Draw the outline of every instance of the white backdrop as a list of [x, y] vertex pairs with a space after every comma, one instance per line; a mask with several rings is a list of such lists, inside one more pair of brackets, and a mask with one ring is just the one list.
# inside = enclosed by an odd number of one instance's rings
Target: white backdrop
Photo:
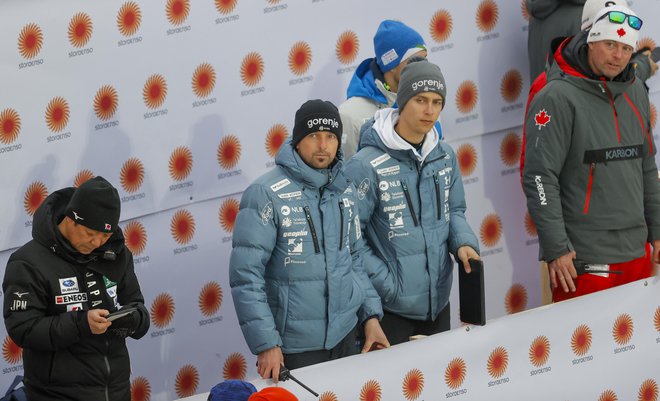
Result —
[[[233, 223], [240, 194], [247, 184], [274, 164], [271, 158], [292, 128], [294, 111], [307, 99], [319, 97], [340, 104], [353, 71], [362, 59], [373, 56], [372, 36], [382, 18], [400, 19], [420, 32], [428, 44], [430, 60], [440, 65], [447, 80], [448, 99], [441, 117], [445, 139], [459, 152], [468, 205], [467, 219], [479, 236], [486, 266], [488, 319], [540, 306], [536, 233], [528, 223], [517, 167], [524, 105], [529, 82], [526, 54], [527, 23], [522, 1], [502, 0], [431, 1], [267, 0], [161, 0], [155, 1], [95, 0], [5, 0], [0, 7], [0, 265], [3, 270], [11, 251], [30, 239], [33, 212], [48, 193], [93, 175], [103, 175], [118, 187], [122, 201], [122, 222], [152, 318], [152, 328], [144, 339], [131, 343], [135, 400], [167, 400], [204, 391], [225, 378], [255, 378], [254, 361], [240, 334], [229, 293], [227, 269]], [[5, 387], [22, 368], [19, 349], [5, 337], [0, 388]], [[659, 0], [628, 2], [642, 17], [660, 13]], [[659, 27], [648, 19], [641, 38], [654, 43], [660, 39]], [[658, 77], [649, 81], [652, 103], [660, 105]], [[457, 328], [457, 295], [453, 293], [452, 324]]]

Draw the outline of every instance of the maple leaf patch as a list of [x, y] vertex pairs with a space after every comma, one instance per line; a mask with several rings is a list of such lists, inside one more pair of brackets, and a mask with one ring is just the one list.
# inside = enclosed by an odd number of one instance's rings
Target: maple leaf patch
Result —
[[535, 124], [539, 127], [539, 131], [542, 127], [544, 127], [550, 122], [551, 118], [551, 116], [547, 113], [545, 109], [541, 109], [535, 116]]

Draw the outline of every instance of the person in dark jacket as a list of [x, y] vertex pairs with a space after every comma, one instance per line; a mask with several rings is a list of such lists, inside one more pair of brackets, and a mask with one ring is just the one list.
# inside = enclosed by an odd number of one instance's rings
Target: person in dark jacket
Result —
[[257, 356], [258, 372], [263, 378], [278, 379], [281, 365], [293, 369], [355, 354], [357, 324], [364, 326], [366, 340], [362, 351], [389, 346], [378, 322], [382, 315], [380, 299], [365, 272], [358, 252], [364, 241], [360, 229], [355, 185], [343, 174], [340, 145], [342, 123], [337, 109], [332, 103], [316, 99], [304, 103], [296, 113], [292, 140], [283, 144], [275, 159], [276, 167], [255, 180], [244, 192], [235, 224], [229, 272], [232, 295], [240, 326], [250, 350]]
[[531, 101], [526, 118], [526, 158], [522, 178], [529, 211], [539, 233], [540, 259], [547, 262], [555, 302], [649, 277], [653, 263], [660, 261], [660, 191], [655, 160], [656, 151], [651, 130], [649, 98], [643, 84], [635, 75], [631, 57], [635, 50], [642, 22], [631, 10], [619, 5], [602, 9], [596, 16], [592, 28], [562, 43], [547, 74], [547, 83]]
[[452, 253], [469, 274], [469, 258], [479, 259], [478, 242], [465, 217], [466, 203], [460, 172], [455, 154], [449, 145], [440, 141], [436, 123], [445, 102], [446, 90], [444, 78], [438, 66], [424, 60], [407, 64], [402, 72], [396, 99], [400, 109], [387, 108], [378, 111], [374, 118], [363, 126], [359, 152], [347, 163], [346, 174], [357, 183], [361, 226], [369, 245], [362, 250], [365, 267], [374, 286], [382, 299], [384, 314], [381, 324], [391, 344], [405, 342], [414, 334], [430, 335], [451, 329], [449, 300], [453, 271]]
[[[64, 188], [49, 195], [35, 213], [31, 240], [11, 255], [6, 268], [3, 284], [4, 298], [3, 312], [6, 329], [14, 342], [23, 348], [25, 386], [29, 401], [61, 400], [76, 401], [102, 400], [130, 401], [130, 363], [125, 337], [141, 338], [149, 329], [149, 317], [134, 269], [131, 252], [125, 247], [122, 232], [118, 225], [120, 214], [120, 200], [116, 189], [102, 177], [94, 177], [76, 188]], [[107, 318], [109, 313], [128, 306], [136, 309], [124, 317], [111, 322]]]

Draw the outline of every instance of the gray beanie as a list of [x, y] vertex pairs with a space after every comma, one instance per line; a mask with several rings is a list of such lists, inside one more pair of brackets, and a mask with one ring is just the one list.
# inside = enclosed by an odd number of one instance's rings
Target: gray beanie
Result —
[[446, 87], [444, 78], [440, 69], [438, 66], [426, 60], [421, 60], [409, 64], [404, 67], [401, 73], [397, 94], [397, 102], [399, 109], [403, 109], [406, 103], [414, 96], [420, 93], [427, 92], [434, 92], [442, 96], [442, 104], [444, 109], [446, 97]]

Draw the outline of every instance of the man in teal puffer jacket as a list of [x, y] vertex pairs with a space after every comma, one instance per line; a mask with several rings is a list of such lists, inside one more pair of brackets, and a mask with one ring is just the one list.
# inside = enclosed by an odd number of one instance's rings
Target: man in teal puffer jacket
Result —
[[363, 244], [360, 228], [355, 186], [342, 172], [341, 154], [339, 150], [342, 126], [337, 108], [328, 101], [312, 100], [303, 104], [296, 114], [292, 140], [284, 144], [276, 157], [276, 167], [253, 182], [244, 192], [235, 226], [230, 264], [230, 282], [235, 307], [243, 334], [250, 349], [258, 358], [258, 372], [264, 378], [278, 378], [281, 364], [293, 369], [354, 354], [357, 324], [363, 324], [367, 339], [364, 350], [389, 346], [378, 321], [383, 316], [380, 300], [365, 272], [358, 251]]
[[397, 98], [399, 109], [382, 109], [362, 128], [360, 150], [347, 164], [346, 173], [358, 184], [357, 195], [359, 202], [361, 225], [369, 246], [362, 249], [365, 267], [374, 286], [381, 297], [385, 313], [381, 324], [391, 344], [407, 341], [411, 335], [420, 334], [430, 335], [450, 329], [449, 304], [453, 265], [450, 253], [461, 261], [466, 271], [470, 271], [468, 258], [478, 259], [478, 243], [464, 216], [466, 208], [461, 178], [455, 154], [448, 144], [439, 141], [439, 134], [434, 125], [443, 107], [446, 94], [445, 81], [438, 66], [424, 60], [408, 64], [402, 71]]

